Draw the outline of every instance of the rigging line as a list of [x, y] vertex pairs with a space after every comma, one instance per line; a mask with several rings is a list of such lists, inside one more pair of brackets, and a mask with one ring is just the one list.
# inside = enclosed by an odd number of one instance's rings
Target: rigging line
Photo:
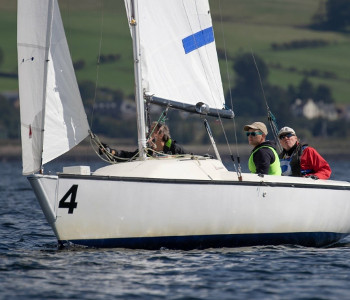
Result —
[[[220, 20], [222, 36], [224, 48], [225, 59], [226, 73], [228, 85], [229, 94], [231, 107], [233, 110], [233, 100], [231, 88], [231, 80], [229, 72], [228, 63], [227, 53], [226, 48], [227, 50], [226, 43], [226, 39], [224, 30], [223, 26], [222, 9], [221, 0], [219, 2]], [[233, 160], [234, 169], [235, 167], [236, 173], [242, 174], [241, 173], [240, 158], [238, 147], [237, 129], [236, 127], [235, 116], [233, 117], [234, 133], [236, 148], [236, 154], [238, 162], [238, 169], [237, 171], [236, 165]], [[227, 143], [228, 147], [231, 157], [233, 157], [232, 154], [231, 148], [228, 142], [225, 131], [224, 130], [225, 139]]]
[[[94, 134], [92, 134], [92, 136], [90, 139], [90, 144], [95, 153], [100, 159], [104, 161], [112, 164], [116, 163], [106, 149], [100, 141], [98, 137]], [[98, 152], [95, 148], [94, 145], [99, 149], [103, 149], [104, 151], [104, 157], [98, 153]], [[93, 146], [93, 142], [94, 144]], [[105, 157], [107, 158], [104, 158]]]
[[[60, 4], [61, 10], [61, 17], [63, 22], [63, 19], [68, 21], [64, 21], [64, 24], [68, 23], [67, 24], [65, 27], [66, 28], [65, 30], [66, 34], [67, 42], [72, 40], [72, 34], [71, 15], [71, 11], [70, 0], [64, 0], [66, 1], [61, 3], [63, 4]], [[63, 10], [65, 12], [67, 12], [67, 17], [66, 17], [62, 14]], [[70, 52], [71, 52], [71, 48], [69, 47]]]
[[[123, 161], [130, 161], [136, 159], [138, 156], [139, 152], [138, 150], [134, 156], [130, 158], [126, 158], [120, 157], [115, 154], [114, 155], [108, 152], [106, 148], [100, 141], [97, 135], [91, 132], [92, 139], [91, 137], [90, 139], [90, 143], [94, 151], [100, 158], [102, 160], [109, 163], [114, 164], [118, 163], [117, 158], [120, 162]], [[165, 120], [169, 107], [167, 107], [161, 114], [157, 122], [157, 124], [165, 122]], [[103, 153], [104, 157], [98, 153], [94, 146], [92, 145], [92, 141], [99, 149], [103, 150]], [[149, 138], [155, 130], [156, 126], [154, 126], [148, 137]], [[144, 151], [149, 152], [147, 151], [152, 149], [147, 147], [146, 147]], [[162, 152], [158, 152], [154, 151], [154, 152], [159, 154]], [[148, 153], [147, 156], [149, 157]]]
[[258, 75], [263, 96], [266, 106], [268, 116], [268, 120], [273, 133], [274, 139], [276, 142], [277, 147], [280, 152], [282, 151], [282, 147], [279, 141], [278, 136], [278, 128], [276, 119], [272, 113], [268, 105], [268, 103], [265, 94], [261, 77], [255, 58], [252, 48], [251, 51], [252, 56]]
[[93, 120], [95, 103], [96, 103], [97, 93], [99, 77], [99, 72], [100, 62], [102, 43], [103, 38], [103, 34], [104, 14], [104, 0], [100, 0], [99, 3], [100, 3], [101, 15], [100, 33], [100, 37], [98, 53], [96, 71], [95, 90], [94, 94], [94, 98], [92, 102], [92, 110], [90, 122], [90, 127], [92, 131]]
[[224, 47], [225, 60], [226, 72], [227, 79], [229, 92], [230, 98], [231, 106], [233, 109], [233, 104], [231, 86], [231, 81], [228, 68], [228, 61], [226, 47], [226, 40], [224, 32], [223, 24], [222, 11], [221, 0], [219, 2], [220, 18], [221, 28], [223, 41]]
[[70, 41], [72, 37], [72, 33], [71, 20], [71, 9], [70, 2], [69, 0], [67, 4], [68, 6], [68, 21], [69, 35]]
[[[133, 161], [138, 159], [138, 150], [135, 154], [135, 155], [129, 158], [120, 157], [116, 155], [110, 154], [100, 141], [98, 137], [94, 134], [93, 133], [93, 138], [90, 139], [90, 144], [95, 153], [101, 160], [111, 164], [117, 164], [123, 162], [129, 161]], [[155, 159], [161, 157], [172, 157], [177, 158], [187, 156], [183, 154], [169, 154], [158, 151], [152, 148], [146, 147], [145, 149], [149, 158], [153, 158]], [[96, 150], [95, 146], [99, 149], [103, 149], [103, 156]], [[156, 155], [155, 157], [149, 154], [148, 152], [152, 152]], [[191, 157], [193, 157], [192, 154]]]
[[262, 91], [263, 97], [266, 105], [267, 111], [268, 113], [270, 110], [270, 109], [267, 102], [263, 86], [260, 73], [256, 62], [254, 54], [252, 49], [251, 48], [251, 52], [254, 63], [257, 71], [260, 83], [260, 84]]
[[[119, 161], [120, 162], [125, 161], [129, 161], [134, 159], [138, 155], [138, 151], [133, 157], [129, 158], [118, 157], [117, 155], [113, 155], [112, 153], [108, 152], [105, 146], [101, 142], [96, 134], [91, 133], [92, 137], [90, 139], [90, 144], [92, 148], [98, 157], [102, 160], [108, 163], [112, 164], [116, 164], [119, 162], [115, 160], [118, 159]], [[103, 155], [101, 154], [95, 149], [94, 145], [98, 147], [97, 148], [100, 150], [103, 150]]]
[[[147, 137], [149, 139], [152, 135], [154, 131], [158, 124], [162, 123], [165, 124], [166, 117], [169, 109], [169, 106], [167, 106], [163, 111], [156, 122], [156, 124], [152, 129], [152, 131], [150, 131], [151, 128], [149, 127], [149, 133]], [[151, 127], [151, 124], [150, 125]]]

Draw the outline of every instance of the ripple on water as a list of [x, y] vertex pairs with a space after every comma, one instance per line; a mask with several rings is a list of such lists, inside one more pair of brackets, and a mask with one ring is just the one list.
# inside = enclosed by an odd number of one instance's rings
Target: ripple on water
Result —
[[[156, 251], [121, 249], [90, 249], [70, 245], [63, 249], [58, 248], [56, 240], [42, 213], [26, 178], [21, 176], [20, 166], [8, 164], [0, 169], [1, 180], [0, 185], [0, 277], [1, 299], [126, 299], [346, 299], [350, 291], [349, 283], [350, 271], [350, 239], [348, 238], [334, 245], [323, 248], [308, 248], [296, 246], [276, 246], [229, 248], [184, 251], [163, 249]], [[334, 167], [334, 173], [339, 174], [338, 170]]]

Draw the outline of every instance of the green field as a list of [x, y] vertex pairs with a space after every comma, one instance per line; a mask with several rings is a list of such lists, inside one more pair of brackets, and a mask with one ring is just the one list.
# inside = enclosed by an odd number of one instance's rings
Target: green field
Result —
[[[302, 71], [315, 70], [334, 73], [336, 78], [328, 79], [317, 77], [308, 77], [315, 84], [324, 83], [331, 87], [336, 102], [340, 104], [349, 103], [350, 63], [349, 57], [350, 51], [350, 35], [340, 33], [313, 31], [307, 28], [319, 7], [320, 0], [310, 0], [306, 1], [296, 0], [211, 0], [211, 6], [217, 47], [223, 49], [225, 44], [227, 52], [231, 58], [242, 52], [251, 52], [263, 58], [268, 65], [279, 65], [279, 69], [270, 67], [269, 83], [286, 87], [291, 84], [296, 85], [303, 79]], [[130, 34], [125, 13], [124, 2], [120, 0], [61, 0], [59, 2], [73, 61], [85, 60], [85, 67], [77, 72], [78, 81], [87, 80], [96, 81], [97, 73], [96, 63], [99, 49], [100, 40], [102, 35], [101, 53], [105, 55], [112, 54], [121, 54], [121, 60], [113, 63], [101, 64], [98, 70], [98, 85], [123, 90], [125, 94], [133, 93], [133, 72]], [[0, 11], [1, 47], [4, 52], [4, 61], [1, 66], [1, 72], [17, 73], [16, 30], [16, 0], [0, 0]], [[271, 47], [272, 43], [287, 43], [296, 40], [321, 40], [329, 42], [327, 46], [315, 48], [305, 48], [294, 50], [284, 50], [274, 51]], [[17, 80], [0, 78], [0, 91], [17, 89]], [[224, 89], [228, 88], [225, 62], [221, 62]], [[228, 70], [232, 70], [232, 61], [229, 61]], [[288, 71], [292, 66], [297, 72]]]

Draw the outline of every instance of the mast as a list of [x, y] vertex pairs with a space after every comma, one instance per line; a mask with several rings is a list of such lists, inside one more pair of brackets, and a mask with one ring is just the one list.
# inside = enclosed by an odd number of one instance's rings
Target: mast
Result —
[[130, 21], [132, 37], [133, 45], [134, 70], [135, 78], [135, 97], [137, 112], [138, 141], [139, 157], [146, 159], [146, 154], [145, 150], [146, 148], [146, 140], [145, 119], [143, 93], [142, 87], [141, 64], [140, 56], [141, 56], [140, 50], [140, 46], [138, 16], [138, 0], [131, 0], [131, 19]]
[[51, 45], [52, 29], [53, 23], [54, 5], [53, 1], [49, 1], [48, 8], [47, 32], [46, 41], [47, 42], [45, 52], [44, 78], [43, 85], [43, 105], [42, 118], [41, 131], [42, 129], [41, 138], [41, 153], [40, 168], [39, 172], [43, 175], [43, 162], [44, 134], [45, 122], [46, 104], [47, 92], [48, 70], [48, 64], [53, 62], [49, 62], [49, 52]]

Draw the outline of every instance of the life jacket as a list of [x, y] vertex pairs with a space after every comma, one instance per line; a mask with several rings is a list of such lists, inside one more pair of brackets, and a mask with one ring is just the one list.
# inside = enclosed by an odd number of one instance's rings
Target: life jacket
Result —
[[172, 139], [169, 138], [166, 142], [164, 148], [166, 147], [170, 149], [172, 144]]
[[305, 170], [301, 171], [300, 164], [300, 160], [304, 150], [309, 146], [306, 144], [303, 145], [299, 144], [297, 146], [291, 155], [292, 156], [287, 156], [287, 154], [285, 150], [281, 153], [280, 158], [281, 171], [283, 176], [295, 176], [300, 177], [309, 173], [310, 173], [314, 172], [311, 170]]
[[163, 153], [166, 154], [175, 154], [173, 153], [172, 153], [172, 149], [171, 149], [173, 141], [171, 141], [173, 140], [169, 138], [165, 143], [163, 149]]
[[250, 169], [251, 173], [256, 173], [256, 166], [254, 162], [253, 157], [256, 152], [262, 148], [267, 148], [271, 149], [275, 157], [275, 161], [271, 164], [270, 165], [268, 173], [268, 175], [281, 175], [281, 170], [280, 163], [278, 155], [276, 151], [273, 147], [269, 146], [260, 146], [262, 147], [258, 147], [255, 151], [251, 153], [248, 163], [249, 171]]
[[288, 176], [292, 175], [291, 162], [292, 157], [288, 157], [290, 158], [280, 159], [281, 172], [283, 176]]

